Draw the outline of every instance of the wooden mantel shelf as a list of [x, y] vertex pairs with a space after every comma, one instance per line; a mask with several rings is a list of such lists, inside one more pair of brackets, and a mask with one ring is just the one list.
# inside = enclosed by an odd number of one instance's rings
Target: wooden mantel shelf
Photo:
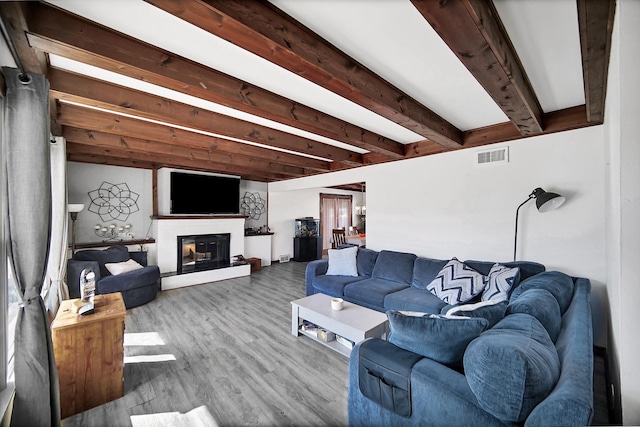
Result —
[[159, 215], [150, 217], [154, 220], [165, 220], [188, 219], [247, 219], [248, 217], [244, 215]]
[[76, 243], [76, 249], [82, 249], [112, 246], [117, 246], [122, 245], [126, 246], [131, 245], [137, 245], [150, 244], [155, 243], [155, 239], [151, 238], [146, 239], [128, 240], [121, 240], [101, 242], [94, 242]]

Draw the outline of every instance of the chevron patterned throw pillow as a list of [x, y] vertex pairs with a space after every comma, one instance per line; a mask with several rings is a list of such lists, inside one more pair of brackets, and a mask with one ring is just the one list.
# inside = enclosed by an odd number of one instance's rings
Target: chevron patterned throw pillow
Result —
[[509, 291], [519, 282], [520, 276], [520, 270], [517, 266], [512, 268], [496, 263], [492, 267], [489, 273], [488, 280], [481, 299], [484, 301], [494, 300], [499, 301], [504, 301], [508, 299]]
[[469, 267], [455, 257], [445, 265], [426, 289], [448, 304], [453, 305], [467, 302], [484, 290], [487, 278], [477, 271]]

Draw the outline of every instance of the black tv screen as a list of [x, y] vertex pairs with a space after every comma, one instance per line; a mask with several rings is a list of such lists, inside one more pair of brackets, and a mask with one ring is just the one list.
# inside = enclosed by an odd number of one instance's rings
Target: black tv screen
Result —
[[171, 214], [239, 214], [240, 198], [240, 180], [235, 178], [175, 172], [171, 172], [170, 184], [171, 204]]

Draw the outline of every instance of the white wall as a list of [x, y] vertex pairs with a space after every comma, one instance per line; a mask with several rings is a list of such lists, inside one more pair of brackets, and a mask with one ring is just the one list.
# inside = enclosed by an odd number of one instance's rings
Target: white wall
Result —
[[[288, 254], [293, 257], [293, 240], [295, 233], [295, 219], [306, 217], [320, 218], [320, 193], [341, 194], [353, 195], [353, 206], [362, 200], [362, 193], [328, 188], [315, 187], [289, 191], [278, 191], [274, 192], [270, 189], [273, 183], [269, 186], [269, 226], [274, 233], [272, 241], [272, 257], [275, 261], [282, 255]], [[359, 220], [353, 213], [352, 224], [357, 224]], [[343, 181], [342, 184], [350, 183], [359, 181]], [[283, 181], [281, 185], [285, 183], [290, 181]]]
[[243, 198], [257, 193], [264, 202], [265, 208], [265, 212], [261, 214], [258, 219], [247, 218], [245, 222], [245, 228], [258, 228], [268, 225], [268, 204], [267, 185], [266, 183], [253, 181], [241, 180], [240, 185], [240, 191], [241, 213], [245, 213], [242, 209], [243, 202]]
[[549, 269], [589, 278], [593, 286], [594, 325], [597, 342], [605, 345], [608, 315], [604, 307], [606, 271], [604, 217], [604, 127], [597, 127], [525, 139], [508, 144], [510, 152], [509, 164], [479, 166], [475, 165], [476, 149], [470, 149], [269, 184], [270, 200], [270, 224], [279, 239], [274, 239], [273, 256], [290, 251], [290, 238], [281, 238], [293, 232], [292, 219], [299, 215], [317, 216], [316, 187], [351, 182], [367, 181], [367, 247], [378, 250], [387, 249], [411, 252], [423, 256], [446, 259], [455, 256], [461, 259], [476, 259], [507, 261], [512, 259], [515, 210], [536, 186], [563, 194], [568, 200], [560, 209], [541, 215], [531, 201], [520, 210], [518, 258], [541, 262]]
[[637, 302], [640, 298], [640, 288], [637, 281], [640, 276], [640, 169], [640, 146], [637, 141], [640, 130], [640, 85], [637, 74], [640, 63], [638, 55], [640, 48], [640, 3], [633, 0], [617, 1], [612, 48], [605, 121], [607, 129], [608, 147], [607, 157], [609, 165], [607, 176], [607, 227], [608, 293], [611, 310], [611, 333], [609, 355], [614, 358], [614, 369], [619, 368], [620, 395], [624, 425], [640, 425], [640, 368], [637, 362], [640, 351], [640, 343], [638, 339], [637, 326], [640, 322], [640, 313], [637, 309]]
[[[86, 206], [83, 211], [79, 213], [76, 225], [76, 242], [80, 243], [91, 242], [100, 242], [104, 239], [97, 236], [94, 231], [94, 225], [99, 224], [114, 224], [118, 225], [131, 224], [134, 238], [139, 239], [144, 239], [150, 229], [152, 210], [152, 174], [150, 170], [123, 167], [99, 165], [74, 162], [67, 162], [68, 199], [69, 203], [82, 203]], [[139, 195], [137, 202], [139, 210], [130, 214], [126, 220], [119, 220], [103, 221], [99, 215], [89, 211], [91, 199], [88, 193], [100, 187], [104, 181], [114, 184], [126, 183], [131, 191]]]

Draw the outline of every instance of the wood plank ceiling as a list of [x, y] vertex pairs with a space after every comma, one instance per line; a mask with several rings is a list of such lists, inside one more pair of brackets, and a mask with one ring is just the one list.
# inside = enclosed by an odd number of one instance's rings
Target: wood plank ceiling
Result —
[[[67, 138], [68, 159], [74, 161], [153, 169], [168, 167], [238, 175], [246, 179], [269, 182], [495, 143], [600, 124], [604, 118], [604, 105], [615, 0], [577, 0], [585, 98], [586, 104], [544, 113], [516, 50], [491, 0], [411, 0], [413, 5], [506, 115], [508, 122], [463, 131], [381, 78], [267, 1], [189, 0], [145, 0], [152, 5], [306, 79], [423, 137], [420, 141], [404, 144], [267, 90], [42, 2], [0, 2], [0, 12], [26, 69], [47, 75], [50, 83], [52, 133]], [[57, 55], [212, 102], [346, 144], [344, 148], [133, 89], [50, 66], [49, 54]]]

